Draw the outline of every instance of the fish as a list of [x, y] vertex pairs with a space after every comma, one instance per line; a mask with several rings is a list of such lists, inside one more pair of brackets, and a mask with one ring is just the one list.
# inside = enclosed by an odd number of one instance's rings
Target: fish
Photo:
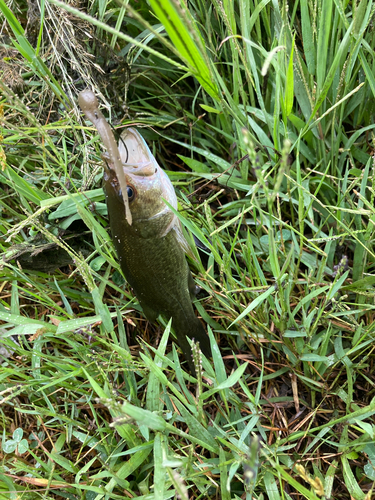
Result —
[[195, 284], [185, 257], [185, 253], [193, 255], [183, 234], [180, 221], [164, 200], [177, 211], [177, 197], [169, 177], [159, 166], [140, 133], [135, 128], [127, 128], [121, 135], [118, 147], [113, 133], [100, 110], [98, 100], [94, 93], [88, 88], [78, 94], [78, 103], [84, 114], [95, 126], [107, 151], [105, 158], [104, 187], [113, 241], [119, 258], [121, 268], [128, 282], [132, 287], [145, 315], [151, 322], [155, 322], [160, 314], [170, 319], [179, 344], [187, 361], [191, 372], [195, 375], [195, 366], [193, 362], [191, 350], [187, 337], [199, 342], [201, 350], [207, 357], [211, 356], [210, 342], [202, 324], [194, 313], [192, 302], [198, 288]]
[[194, 312], [192, 301], [199, 289], [195, 284], [186, 259], [186, 254], [191, 254], [191, 249], [183, 234], [180, 220], [164, 200], [177, 211], [177, 197], [173, 186], [166, 172], [160, 167], [140, 133], [134, 128], [127, 128], [122, 132], [118, 146], [120, 156], [126, 181], [127, 197], [131, 214], [131, 225], [127, 219], [123, 193], [117, 176], [117, 172], [108, 158], [104, 174], [104, 189], [112, 237], [122, 271], [127, 281], [133, 289], [147, 319], [154, 323], [160, 314], [168, 320], [172, 317], [172, 327], [191, 372], [195, 375], [195, 368], [192, 358], [192, 353], [187, 337], [199, 342], [200, 348], [207, 357], [211, 357], [211, 349], [209, 339], [201, 322]]

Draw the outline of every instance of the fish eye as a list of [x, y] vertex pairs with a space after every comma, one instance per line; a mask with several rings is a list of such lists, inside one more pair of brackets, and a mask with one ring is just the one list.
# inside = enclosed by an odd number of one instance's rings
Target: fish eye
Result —
[[[136, 191], [135, 188], [129, 185], [127, 185], [127, 193], [129, 202], [133, 201], [136, 195]], [[122, 190], [120, 189], [118, 189], [117, 193], [121, 200], [123, 199], [122, 194]]]
[[129, 202], [133, 200], [135, 196], [135, 192], [134, 188], [128, 185], [127, 188], [127, 193], [129, 201]]

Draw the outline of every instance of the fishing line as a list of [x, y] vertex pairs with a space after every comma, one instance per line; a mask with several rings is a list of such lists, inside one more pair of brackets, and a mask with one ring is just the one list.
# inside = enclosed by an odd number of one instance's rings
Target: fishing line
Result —
[[[129, 152], [127, 147], [126, 144], [120, 134], [119, 141], [121, 141], [125, 148], [127, 156], [126, 155], [126, 159], [124, 163], [127, 163], [129, 158]], [[117, 136], [117, 131], [113, 126], [111, 123], [110, 125], [112, 129], [116, 134]]]
[[124, 163], [127, 163], [128, 161], [129, 156], [129, 152], [125, 142], [124, 141], [121, 135], [120, 136], [120, 140], [124, 146], [126, 150], [127, 155], [126, 159]]

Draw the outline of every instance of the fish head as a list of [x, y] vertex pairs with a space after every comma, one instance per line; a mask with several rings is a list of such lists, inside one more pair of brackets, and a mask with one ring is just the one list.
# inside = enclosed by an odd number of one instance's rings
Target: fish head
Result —
[[[132, 226], [134, 231], [142, 230], [144, 234], [156, 231], [164, 234], [175, 217], [173, 213], [163, 200], [166, 200], [173, 208], [177, 209], [177, 198], [172, 183], [167, 175], [158, 164], [143, 138], [136, 129], [130, 128], [123, 131], [119, 143], [119, 152], [126, 179], [128, 199], [133, 221]], [[105, 188], [110, 217], [120, 217], [121, 209], [111, 210], [111, 206], [123, 205], [122, 193], [114, 170], [109, 163], [104, 175]], [[118, 198], [116, 202], [109, 199], [114, 197]]]

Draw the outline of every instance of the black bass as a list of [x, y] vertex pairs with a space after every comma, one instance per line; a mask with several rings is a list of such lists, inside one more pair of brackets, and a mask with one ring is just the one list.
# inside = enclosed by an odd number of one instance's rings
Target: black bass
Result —
[[185, 256], [189, 251], [189, 246], [183, 235], [180, 223], [177, 217], [163, 201], [164, 198], [173, 208], [177, 210], [177, 198], [173, 187], [167, 175], [159, 166], [144, 140], [137, 130], [129, 128], [122, 133], [118, 149], [122, 164], [122, 171], [126, 181], [127, 198], [131, 215], [131, 224], [127, 219], [122, 188], [125, 182], [120, 183], [118, 179], [118, 169], [114, 167], [110, 153], [104, 175], [104, 185], [112, 235], [122, 270], [127, 280], [132, 287], [148, 320], [154, 322], [161, 313], [167, 319], [172, 318], [172, 326], [176, 334], [177, 339], [192, 372], [196, 373], [191, 355], [191, 349], [186, 337], [199, 341], [201, 349], [206, 356], [212, 356], [208, 337], [199, 319], [195, 316], [191, 300], [197, 288], [190, 272]]

